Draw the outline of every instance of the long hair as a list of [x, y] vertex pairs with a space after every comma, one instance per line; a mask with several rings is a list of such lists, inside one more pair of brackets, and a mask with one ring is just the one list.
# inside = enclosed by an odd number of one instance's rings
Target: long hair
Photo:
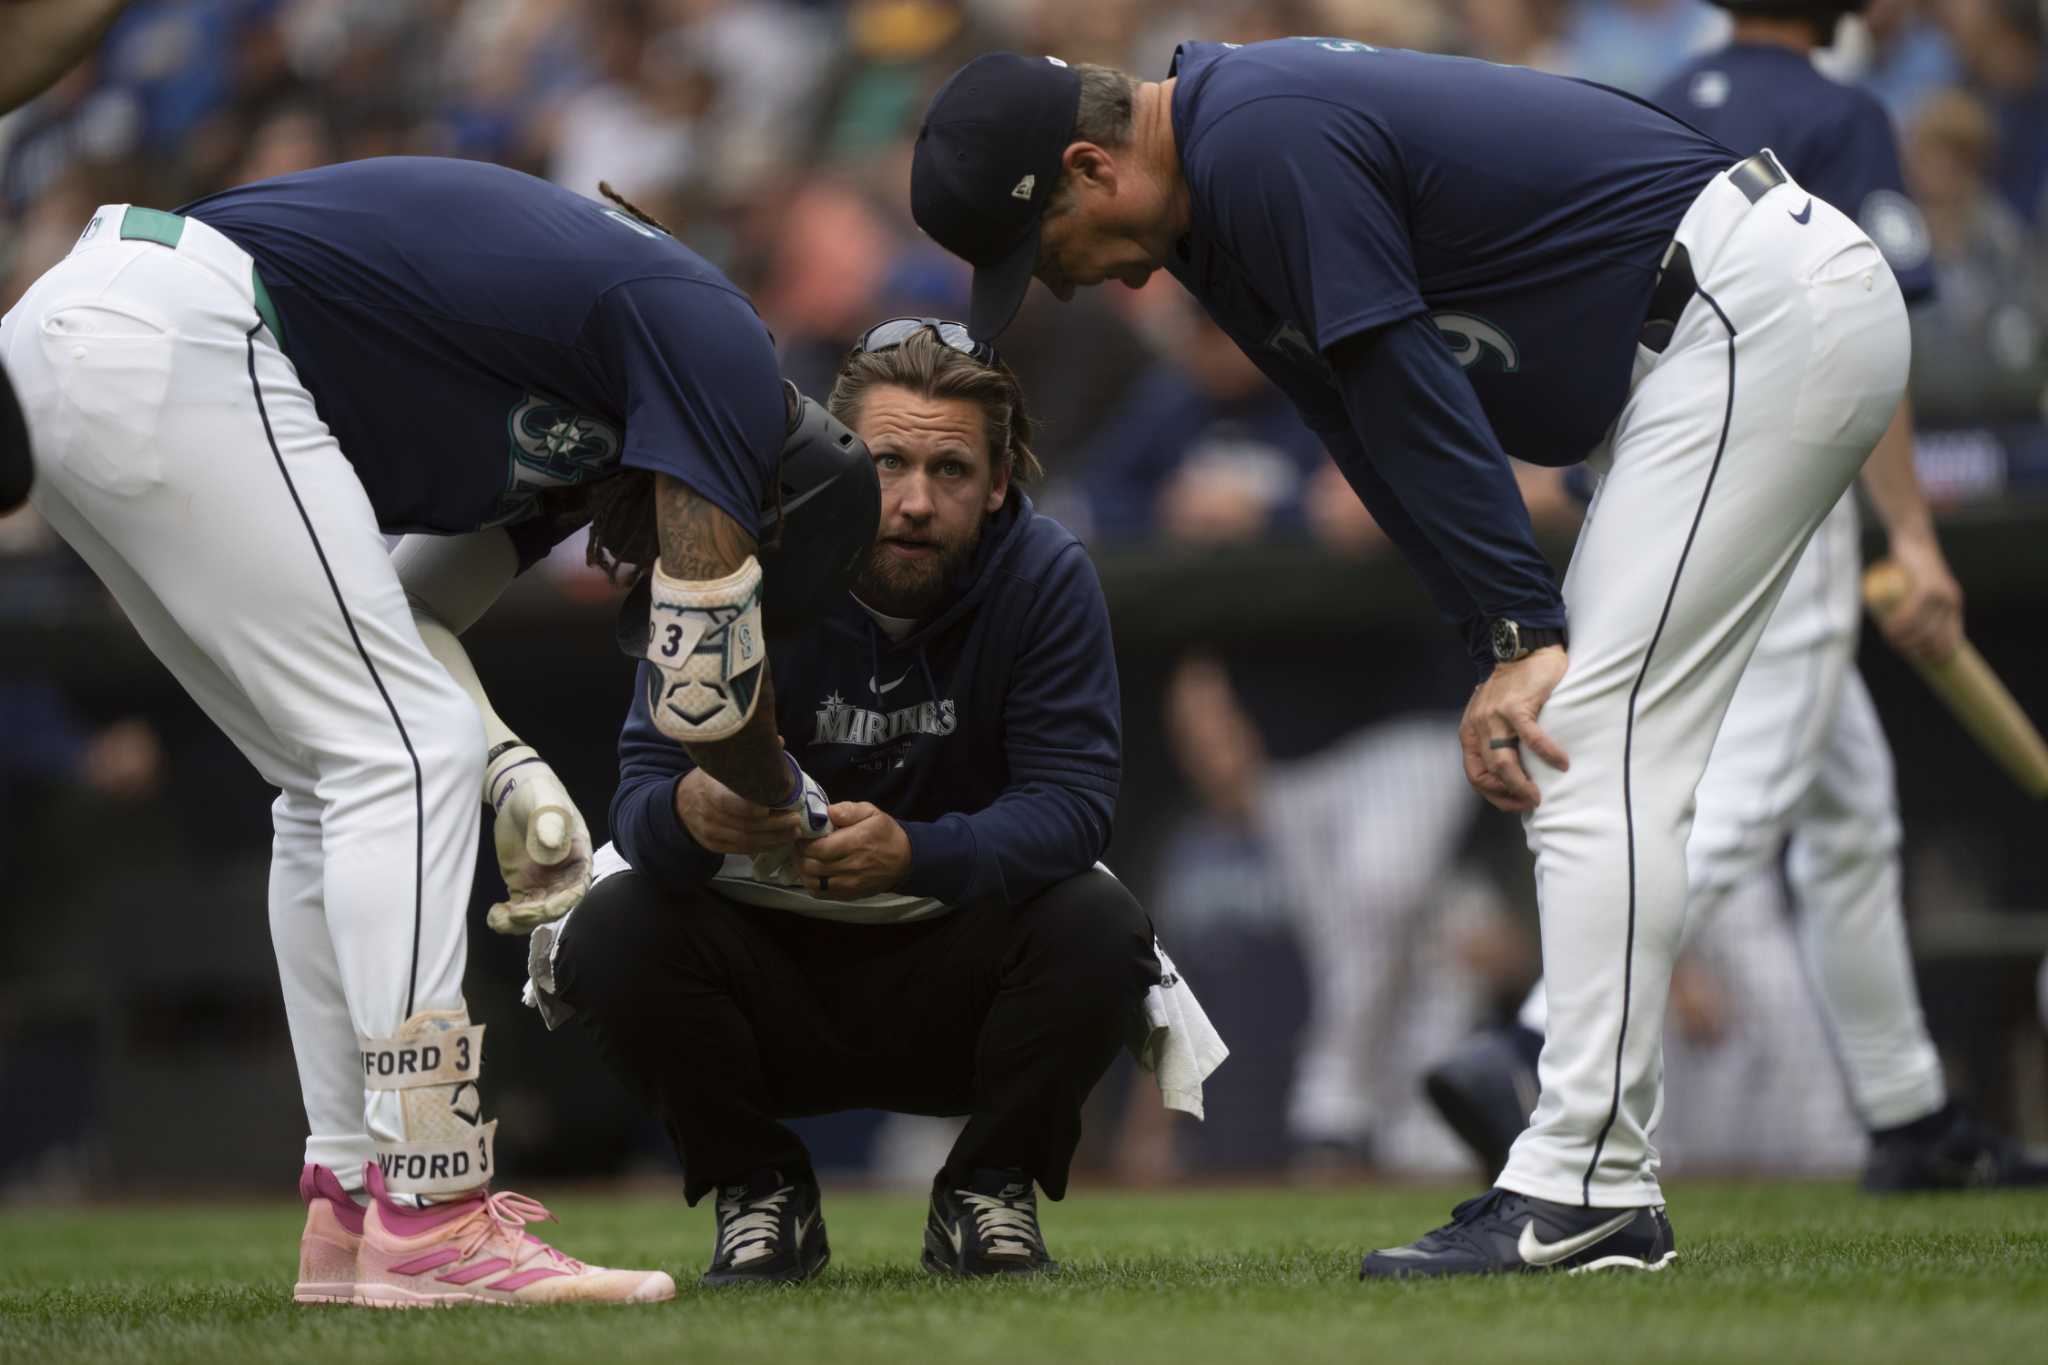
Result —
[[891, 349], [851, 354], [842, 364], [826, 404], [832, 415], [851, 428], [868, 391], [878, 385], [896, 385], [928, 399], [964, 399], [978, 404], [983, 414], [987, 445], [996, 468], [1007, 469], [1010, 480], [1024, 486], [1043, 478], [1043, 468], [1031, 448], [1032, 425], [1018, 380], [1005, 363], [988, 366], [945, 344], [927, 327]]

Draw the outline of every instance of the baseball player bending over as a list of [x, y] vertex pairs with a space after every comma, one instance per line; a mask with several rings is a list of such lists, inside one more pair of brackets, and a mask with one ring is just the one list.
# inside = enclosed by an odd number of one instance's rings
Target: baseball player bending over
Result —
[[[530, 1198], [490, 1190], [494, 1123], [481, 1118], [482, 1028], [470, 1024], [461, 989], [479, 796], [497, 810], [496, 837], [510, 895], [491, 919], [511, 931], [563, 914], [588, 884], [588, 835], [549, 769], [490, 714], [453, 633], [473, 621], [520, 568], [594, 514], [603, 551], [652, 563], [652, 721], [726, 785], [767, 809], [800, 812], [823, 799], [776, 743], [756, 541], [777, 529], [778, 464], [792, 416], [765, 329], [746, 299], [704, 261], [644, 220], [517, 173], [462, 160], [386, 159], [341, 165], [241, 187], [172, 213], [118, 203], [97, 210], [68, 257], [36, 282], [0, 328], [0, 345], [34, 438], [37, 510], [102, 577], [150, 648], [276, 789], [269, 918], [310, 1130], [300, 1188], [309, 1208], [296, 1298], [389, 1306], [453, 1302], [651, 1301], [674, 1295], [667, 1274], [591, 1267], [521, 1232], [547, 1212]], [[864, 546], [876, 511], [865, 454], [846, 436], [850, 502], [812, 533]], [[382, 537], [414, 531], [394, 558]]]
[[[1890, 750], [1854, 659], [1860, 615], [1860, 541], [1856, 500], [1844, 495], [1814, 534], [1760, 638], [1712, 747], [1689, 844], [1687, 934], [1694, 934], [1755, 875], [1770, 875], [1780, 857], [1801, 913], [1801, 940], [1856, 1111], [1873, 1135], [1862, 1183], [1877, 1192], [2043, 1183], [2048, 1169], [1952, 1102], [1920, 1007], [1905, 930], [1898, 852], [1900, 825]], [[1654, 97], [1689, 123], [1744, 151], [1771, 145], [1804, 185], [1857, 220], [1886, 254], [1908, 303], [1933, 292], [1926, 225], [1904, 190], [1890, 121], [1874, 98], [1817, 72], [1810, 53], [1830, 39], [1840, 14], [1862, 9], [1864, 0], [1715, 0], [1734, 15], [1732, 42], [1681, 67]], [[1961, 593], [1941, 553], [1914, 469], [1911, 405], [1903, 400], [1861, 475], [1887, 533], [1890, 555], [1911, 577], [1912, 595], [1882, 623], [1889, 641], [1911, 657], [1946, 658], [1961, 637]], [[1546, 1016], [1540, 986], [1515, 1027], [1477, 1036], [1432, 1070], [1425, 1083], [1433, 1100], [1491, 1171], [1499, 1171], [1530, 1113], [1519, 1092], [1531, 1089]]]
[[[1494, 1190], [1460, 1204], [1446, 1228], [1364, 1258], [1366, 1277], [1667, 1266], [1676, 1254], [1650, 1143], [1666, 996], [1684, 914], [1693, 793], [1745, 663], [1804, 547], [1891, 421], [1903, 390], [1909, 346], [1899, 288], [1878, 250], [1848, 218], [1801, 189], [1770, 154], [1744, 157], [1631, 96], [1526, 69], [1305, 37], [1249, 45], [1183, 44], [1164, 82], [1003, 53], [972, 61], [935, 95], [913, 161], [912, 210], [928, 234], [975, 265], [973, 330], [991, 337], [1009, 321], [1034, 274], [1056, 293], [1169, 268], [1299, 407], [1359, 494], [1464, 632], [1482, 676], [1460, 727], [1467, 777], [1497, 807], [1522, 812], [1535, 856], [1551, 1023], [1540, 1061], [1541, 1099]], [[1504, 451], [1543, 465], [1595, 459], [1606, 474], [1561, 591], [1538, 552]]]
[[577, 913], [554, 932], [551, 990], [592, 1022], [606, 1054], [658, 1111], [679, 1151], [691, 1203], [716, 1190], [717, 1230], [706, 1284], [804, 1280], [829, 1259], [818, 1186], [802, 1143], [779, 1119], [861, 1107], [970, 1118], [934, 1183], [922, 1259], [930, 1271], [975, 1276], [1049, 1268], [1033, 1187], [1063, 1197], [1084, 1101], [1122, 1042], [1126, 1020], [1160, 975], [1146, 912], [1096, 861], [1108, 838], [1120, 776], [1119, 696], [1105, 601], [1086, 551], [1065, 528], [1035, 512], [1021, 485], [1038, 471], [1020, 391], [1008, 369], [959, 324], [900, 318], [872, 329], [842, 365], [828, 405], [870, 448], [882, 488], [882, 526], [852, 591], [813, 625], [773, 645], [778, 728], [791, 753], [835, 793], [828, 835], [804, 841], [795, 817], [735, 791], [657, 727], [646, 700], [660, 685], [649, 665], [621, 737], [621, 780], [610, 823], [629, 870], [601, 878]]

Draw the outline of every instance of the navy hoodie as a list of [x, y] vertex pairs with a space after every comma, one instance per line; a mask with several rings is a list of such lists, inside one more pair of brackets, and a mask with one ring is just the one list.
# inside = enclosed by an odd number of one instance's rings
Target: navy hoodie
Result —
[[[852, 596], [814, 625], [769, 652], [779, 728], [787, 748], [834, 802], [869, 801], [899, 821], [911, 845], [911, 868], [898, 893], [955, 906], [986, 898], [1012, 905], [1092, 866], [1108, 842], [1121, 775], [1120, 696], [1106, 604], [1095, 570], [1079, 540], [1015, 489], [984, 525], [981, 540], [947, 604], [895, 643]], [[674, 813], [673, 787], [694, 765], [682, 747], [655, 729], [647, 705], [650, 665], [643, 662], [620, 742], [620, 784], [610, 811], [613, 839], [634, 869], [680, 891], [704, 885], [727, 860], [697, 845]]]

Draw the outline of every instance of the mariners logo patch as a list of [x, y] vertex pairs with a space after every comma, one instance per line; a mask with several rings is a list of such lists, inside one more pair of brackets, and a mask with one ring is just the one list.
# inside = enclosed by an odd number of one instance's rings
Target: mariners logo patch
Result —
[[543, 394], [529, 393], [508, 413], [508, 480], [496, 514], [489, 524], [501, 524], [522, 519], [536, 510], [539, 494], [545, 490], [584, 483], [611, 473], [618, 463], [623, 444], [620, 432], [608, 423], [581, 413]]
[[1519, 369], [1519, 354], [1514, 342], [1506, 333], [1483, 318], [1459, 312], [1439, 312], [1432, 315], [1432, 319], [1460, 367], [1469, 370], [1476, 368], [1512, 373]]

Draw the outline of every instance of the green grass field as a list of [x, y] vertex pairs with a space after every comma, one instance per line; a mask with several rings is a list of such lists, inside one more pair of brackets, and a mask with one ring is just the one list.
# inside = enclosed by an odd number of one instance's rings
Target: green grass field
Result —
[[1681, 1257], [1665, 1274], [1364, 1286], [1354, 1278], [1360, 1249], [1405, 1240], [1443, 1219], [1452, 1192], [1368, 1187], [1141, 1194], [1081, 1191], [1044, 1211], [1049, 1241], [1066, 1266], [1058, 1277], [1023, 1283], [936, 1283], [916, 1269], [923, 1201], [909, 1197], [825, 1192], [835, 1261], [818, 1282], [798, 1288], [709, 1292], [693, 1283], [709, 1247], [710, 1212], [668, 1197], [562, 1199], [562, 1243], [592, 1261], [667, 1267], [683, 1288], [678, 1302], [645, 1308], [377, 1313], [343, 1307], [300, 1309], [289, 1303], [299, 1214], [288, 1205], [13, 1212], [0, 1217], [0, 1360], [29, 1362], [468, 1362], [801, 1361], [947, 1365], [956, 1361], [1244, 1362], [1573, 1362], [1740, 1360], [1783, 1362], [2024, 1362], [2048, 1359], [2048, 1194], [1870, 1200], [1841, 1185], [1678, 1186], [1672, 1204]]

